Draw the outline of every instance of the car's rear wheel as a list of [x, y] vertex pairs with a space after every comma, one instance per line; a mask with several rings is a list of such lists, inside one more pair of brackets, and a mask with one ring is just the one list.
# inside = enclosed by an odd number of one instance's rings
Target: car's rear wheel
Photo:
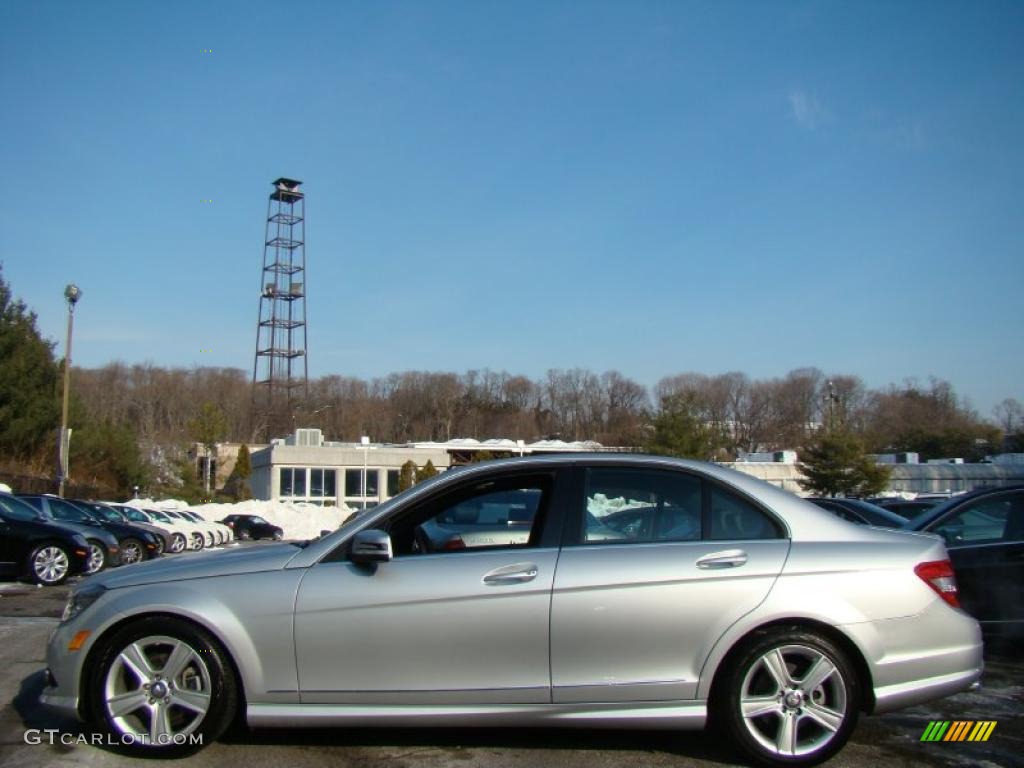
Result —
[[144, 553], [144, 548], [142, 544], [139, 540], [132, 538], [127, 538], [121, 541], [121, 563], [126, 565], [139, 562], [143, 559]]
[[124, 751], [138, 755], [181, 756], [217, 739], [233, 719], [238, 703], [238, 688], [226, 652], [210, 634], [190, 623], [167, 617], [150, 617], [135, 622], [120, 630], [104, 643], [89, 674], [91, 682], [89, 689], [91, 712], [98, 725], [110, 731]]
[[758, 633], [732, 657], [715, 691], [713, 716], [729, 738], [745, 755], [761, 765], [774, 766], [809, 766], [824, 761], [841, 749], [852, 733], [858, 717], [860, 691], [856, 673], [846, 653], [824, 636], [796, 627], [781, 627]]
[[107, 564], [107, 557], [105, 548], [102, 543], [94, 540], [87, 540], [89, 554], [84, 569], [84, 573], [88, 575], [99, 572], [105, 568]]
[[187, 540], [184, 534], [176, 533], [172, 535], [170, 545], [170, 551], [173, 553], [179, 553], [185, 550], [187, 546]]
[[53, 543], [46, 543], [34, 548], [28, 557], [28, 571], [30, 576], [35, 582], [47, 586], [60, 584], [68, 577], [70, 570], [70, 558], [66, 549], [61, 545]]

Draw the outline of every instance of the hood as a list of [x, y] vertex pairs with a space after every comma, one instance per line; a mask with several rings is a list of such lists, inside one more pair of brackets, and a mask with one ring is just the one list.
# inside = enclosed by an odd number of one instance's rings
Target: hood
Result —
[[211, 550], [178, 554], [127, 566], [93, 575], [87, 580], [91, 584], [101, 585], [110, 589], [145, 584], [276, 570], [283, 568], [301, 549], [293, 544], [282, 544], [248, 546], [222, 550]]

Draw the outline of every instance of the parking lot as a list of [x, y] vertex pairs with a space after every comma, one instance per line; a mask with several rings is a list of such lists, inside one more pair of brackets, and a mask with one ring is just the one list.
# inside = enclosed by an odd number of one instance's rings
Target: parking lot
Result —
[[[198, 766], [244, 764], [252, 768], [288, 765], [311, 766], [492, 766], [529, 768], [547, 766], [599, 768], [603, 766], [734, 766], [730, 752], [710, 734], [625, 731], [476, 729], [285, 729], [235, 732], [180, 763]], [[983, 690], [884, 716], [863, 718], [850, 744], [827, 766], [1024, 766], [1024, 651], [1007, 643], [989, 651]], [[78, 723], [62, 719], [39, 704], [46, 639], [63, 607], [69, 587], [40, 588], [13, 582], [0, 583], [0, 695], [4, 704], [0, 721], [0, 763], [6, 767], [63, 765], [108, 766], [139, 764], [104, 748], [75, 742], [86, 733]], [[920, 736], [931, 720], [994, 720], [998, 723], [989, 741], [981, 743], [921, 743]], [[60, 729], [66, 743], [49, 744], [45, 733], [40, 744], [26, 744], [26, 729]]]

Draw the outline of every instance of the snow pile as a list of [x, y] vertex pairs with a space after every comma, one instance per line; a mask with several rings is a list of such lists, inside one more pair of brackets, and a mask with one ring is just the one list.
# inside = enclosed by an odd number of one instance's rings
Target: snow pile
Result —
[[4, 483], [0, 483], [0, 492], [8, 493], [8, 494], [12, 493], [11, 487]]
[[231, 514], [246, 514], [259, 515], [269, 522], [282, 528], [286, 539], [304, 540], [318, 537], [322, 530], [334, 530], [356, 511], [346, 506], [320, 506], [299, 502], [250, 500], [236, 503], [212, 503], [192, 506], [179, 499], [154, 500], [150, 499], [131, 499], [129, 504], [158, 509], [190, 509], [209, 521], [219, 521]]
[[648, 501], [627, 500], [623, 497], [619, 497], [611, 499], [600, 493], [595, 493], [593, 496], [588, 498], [587, 508], [590, 513], [599, 519], [624, 509], [640, 507], [648, 507], [652, 504]]

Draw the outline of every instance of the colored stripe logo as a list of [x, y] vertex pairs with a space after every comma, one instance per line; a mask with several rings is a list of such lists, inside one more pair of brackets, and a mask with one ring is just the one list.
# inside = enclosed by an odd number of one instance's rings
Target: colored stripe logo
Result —
[[929, 742], [943, 741], [948, 742], [959, 742], [968, 741], [979, 742], [988, 741], [998, 721], [931, 721], [922, 734], [920, 741]]

